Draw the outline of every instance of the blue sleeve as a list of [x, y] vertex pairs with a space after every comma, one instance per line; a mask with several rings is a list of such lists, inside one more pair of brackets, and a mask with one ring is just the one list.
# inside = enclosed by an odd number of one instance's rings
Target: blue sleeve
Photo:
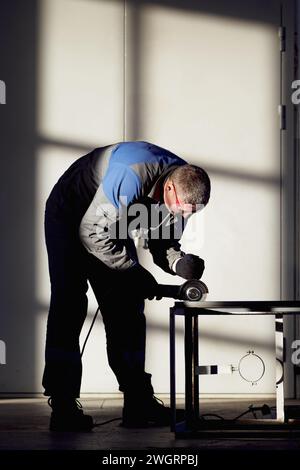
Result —
[[108, 170], [103, 180], [103, 189], [106, 196], [113, 205], [118, 209], [120, 208], [120, 203], [125, 204], [126, 206], [139, 197], [141, 193], [141, 181], [136, 173], [129, 166], [122, 164], [114, 163]]

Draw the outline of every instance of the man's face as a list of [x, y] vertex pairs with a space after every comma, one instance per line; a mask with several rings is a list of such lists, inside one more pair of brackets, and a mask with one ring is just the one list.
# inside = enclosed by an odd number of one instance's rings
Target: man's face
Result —
[[164, 186], [164, 202], [167, 208], [172, 214], [176, 214], [180, 215], [185, 218], [187, 218], [197, 210], [192, 204], [188, 204], [183, 202], [183, 197], [178, 190], [172, 180], [168, 179]]

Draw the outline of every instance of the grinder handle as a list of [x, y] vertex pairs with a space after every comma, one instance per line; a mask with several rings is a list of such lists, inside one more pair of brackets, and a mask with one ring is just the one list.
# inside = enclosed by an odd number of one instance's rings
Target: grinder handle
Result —
[[159, 297], [164, 297], [176, 299], [180, 299], [180, 296], [181, 286], [176, 285], [172, 285], [158, 284], [157, 289], [157, 294], [155, 294]]

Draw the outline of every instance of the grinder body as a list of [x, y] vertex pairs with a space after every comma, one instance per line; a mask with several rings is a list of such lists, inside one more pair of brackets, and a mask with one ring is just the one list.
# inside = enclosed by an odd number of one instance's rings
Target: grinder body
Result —
[[208, 288], [201, 280], [188, 280], [180, 286], [176, 285], [169, 285], [159, 284], [157, 293], [158, 297], [166, 297], [180, 300], [189, 301], [198, 301], [203, 300], [208, 292]]

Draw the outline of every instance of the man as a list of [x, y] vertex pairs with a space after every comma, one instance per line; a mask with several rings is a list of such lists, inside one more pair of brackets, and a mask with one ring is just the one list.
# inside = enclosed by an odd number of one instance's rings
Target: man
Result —
[[[166, 425], [170, 422], [170, 409], [163, 406], [155, 399], [151, 381], [151, 375], [145, 372], [145, 332], [144, 299], [154, 297], [157, 289], [157, 283], [152, 274], [139, 264], [134, 243], [127, 229], [133, 219], [130, 213], [135, 204], [147, 210], [147, 217], [161, 207], [166, 207], [170, 217], [155, 225], [146, 227], [149, 238], [148, 245], [155, 263], [165, 271], [173, 275], [177, 274], [186, 279], [200, 278], [204, 269], [204, 262], [198, 256], [182, 253], [176, 233], [176, 218], [186, 220], [191, 214], [207, 204], [210, 194], [210, 180], [205, 171], [186, 162], [167, 150], [146, 142], [124, 142], [96, 149], [75, 161], [56, 183], [46, 203], [45, 220], [45, 233], [48, 255], [51, 286], [51, 299], [47, 326], [46, 359], [43, 382], [52, 409], [50, 430], [64, 430], [83, 431], [93, 428], [93, 419], [83, 413], [76, 398], [80, 396], [81, 375], [82, 371], [79, 337], [87, 312], [87, 291], [89, 282], [95, 294], [103, 319], [106, 333], [108, 361], [117, 379], [120, 391], [124, 392], [123, 427], [144, 427], [150, 423]], [[127, 232], [124, 237], [124, 220]], [[166, 232], [172, 226], [173, 232]]]

